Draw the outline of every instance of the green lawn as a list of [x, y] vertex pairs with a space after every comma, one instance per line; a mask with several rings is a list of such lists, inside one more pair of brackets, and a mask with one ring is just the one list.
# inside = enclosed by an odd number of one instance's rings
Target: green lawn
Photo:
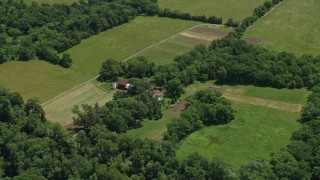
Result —
[[266, 16], [262, 18], [247, 30], [244, 37], [251, 37], [265, 40], [265, 42], [262, 46], [266, 47], [272, 50], [281, 51], [285, 51], [292, 52], [299, 56], [305, 54], [320, 55], [320, 12], [319, 14], [320, 7], [320, 0], [286, 0], [272, 11], [271, 13]]
[[200, 0], [158, 0], [159, 6], [163, 8], [171, 8], [169, 9], [179, 10], [183, 12], [188, 12], [193, 15], [201, 15], [203, 14], [208, 16], [213, 15], [220, 17], [226, 22], [228, 18], [233, 18], [237, 20], [241, 20], [251, 15], [253, 11], [253, 9], [257, 7], [262, 4], [266, 0]]
[[82, 41], [81, 44], [74, 47], [67, 51], [72, 57], [74, 62], [72, 68], [66, 69], [41, 61], [17, 62], [9, 62], [0, 65], [0, 84], [6, 86], [12, 90], [21, 92], [24, 98], [37, 97], [43, 102], [97, 75], [102, 62], [109, 58], [113, 58], [118, 60], [122, 60], [139, 51], [147, 47], [182, 31], [199, 24], [198, 22], [177, 20], [167, 18], [149, 17], [138, 17], [131, 22], [109, 30]]
[[184, 140], [181, 143], [177, 152], [178, 159], [182, 160], [192, 153], [197, 152], [209, 160], [215, 157], [219, 158], [231, 164], [236, 168], [239, 168], [240, 166], [258, 158], [268, 159], [271, 152], [275, 152], [286, 146], [290, 142], [290, 138], [293, 132], [298, 129], [300, 124], [296, 121], [300, 113], [291, 113], [274, 109], [267, 108], [260, 106], [251, 105], [240, 103], [233, 103], [233, 107], [236, 111], [235, 118], [231, 123], [224, 125], [207, 127], [192, 134]]

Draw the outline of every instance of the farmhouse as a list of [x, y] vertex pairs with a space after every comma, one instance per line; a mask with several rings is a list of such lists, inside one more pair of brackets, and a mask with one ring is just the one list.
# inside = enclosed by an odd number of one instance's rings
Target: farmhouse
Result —
[[130, 85], [127, 80], [120, 80], [117, 82], [112, 83], [113, 89], [117, 89], [115, 88], [122, 90], [128, 90], [128, 89]]
[[164, 94], [159, 90], [153, 90], [149, 91], [148, 95], [152, 98], [159, 101], [162, 100]]

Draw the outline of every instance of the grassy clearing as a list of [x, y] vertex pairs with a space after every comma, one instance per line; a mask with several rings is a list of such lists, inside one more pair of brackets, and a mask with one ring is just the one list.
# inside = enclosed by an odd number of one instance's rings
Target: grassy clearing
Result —
[[248, 96], [250, 97], [264, 99], [278, 101], [289, 103], [305, 105], [307, 97], [309, 96], [311, 92], [306, 90], [307, 89], [296, 89], [292, 90], [286, 89], [278, 89], [266, 87], [247, 86], [241, 85], [229, 86], [231, 85], [223, 85], [222, 87], [221, 85], [221, 90], [225, 92], [237, 95]]
[[[144, 56], [157, 64], [167, 64], [173, 61], [176, 56], [181, 55], [193, 49], [195, 45], [202, 44], [206, 45], [210, 44], [212, 40], [221, 38], [209, 30], [215, 29], [218, 32], [230, 32], [231, 29], [223, 26], [211, 25], [207, 25], [205, 24], [198, 27], [190, 29], [186, 31], [180, 33], [142, 52], [137, 54], [136, 56]], [[208, 31], [206, 32], [194, 32], [192, 31], [200, 27], [202, 31]]]
[[44, 3], [53, 4], [55, 3], [60, 4], [71, 4], [75, 2], [77, 2], [80, 0], [24, 0], [24, 2], [28, 3], [26, 4], [31, 4], [33, 2], [38, 2], [40, 4]]
[[293, 132], [299, 128], [299, 124], [296, 120], [300, 113], [291, 113], [274, 109], [258, 106], [241, 103], [233, 103], [233, 106], [236, 111], [235, 120], [228, 124], [217, 126], [207, 127], [197, 132], [193, 133], [187, 138], [183, 140], [177, 152], [177, 157], [181, 160], [185, 158], [193, 152], [197, 152], [209, 159], [217, 157], [227, 162], [232, 164], [235, 168], [239, 168], [243, 164], [247, 163], [257, 158], [261, 158], [268, 159], [271, 152], [275, 152], [286, 146], [290, 142], [290, 138]]
[[139, 54], [138, 56], [144, 56], [151, 60], [151, 61], [156, 63], [159, 64], [166, 64], [171, 63], [176, 56], [187, 52], [193, 48], [197, 44], [183, 42], [178, 40], [170, 39], [150, 49]]
[[132, 129], [127, 132], [127, 134], [131, 137], [142, 139], [146, 139], [145, 138], [158, 140], [162, 139], [164, 131], [165, 132], [166, 132], [167, 124], [173, 119], [178, 117], [178, 114], [172, 112], [168, 109], [163, 112], [164, 114], [162, 118], [158, 120], [144, 120], [142, 123], [142, 127], [136, 129]]
[[222, 17], [225, 22], [229, 18], [233, 18], [237, 20], [241, 20], [251, 15], [254, 8], [255, 8], [262, 4], [266, 0], [240, 0], [242, 1], [236, 0], [203, 0], [199, 1], [191, 0], [158, 0], [159, 6], [163, 8], [168, 8], [182, 11], [183, 12], [188, 12], [194, 15], [201, 15], [203, 14], [208, 16], [211, 15]]
[[51, 121], [56, 122], [64, 126], [69, 124], [73, 122], [72, 117], [74, 116], [72, 112], [72, 108], [76, 105], [80, 106], [83, 104], [95, 105], [93, 104], [98, 103], [99, 105], [103, 105], [108, 101], [112, 100], [113, 94], [116, 91], [105, 91], [104, 89], [100, 88], [98, 82], [92, 81], [86, 83], [79, 87], [75, 90], [61, 95], [48, 102], [43, 105], [44, 111], [45, 109], [47, 119]]
[[18, 62], [9, 62], [0, 65], [0, 84], [4, 85], [13, 90], [21, 92], [24, 98], [37, 97], [43, 102], [97, 75], [99, 69], [102, 62], [109, 58], [113, 58], [118, 60], [122, 60], [139, 51], [149, 46], [180, 32], [184, 30], [199, 24], [198, 22], [177, 20], [167, 18], [149, 17], [137, 17], [134, 21], [109, 30], [82, 41], [82, 43], [68, 50], [74, 62], [72, 68], [66, 69], [40, 61]]
[[319, 55], [320, 49], [320, 16], [319, 12], [320, 6], [320, 1], [310, 0], [286, 0], [273, 11], [266, 16], [262, 18], [247, 30], [244, 37], [251, 37], [265, 40], [265, 42], [261, 45], [273, 50], [280, 51], [285, 51], [292, 52], [298, 55], [306, 54]]

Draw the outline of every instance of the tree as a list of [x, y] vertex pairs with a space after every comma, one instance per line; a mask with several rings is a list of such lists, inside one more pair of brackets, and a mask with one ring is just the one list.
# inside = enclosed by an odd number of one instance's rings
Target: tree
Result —
[[1, 156], [0, 159], [0, 178], [2, 178], [5, 174], [5, 162], [3, 158]]
[[59, 61], [59, 65], [61, 65], [63, 67], [68, 68], [72, 66], [72, 59], [70, 55], [71, 54], [65, 53], [64, 52], [60, 60]]
[[276, 175], [274, 173], [272, 169], [272, 167], [268, 162], [259, 159], [259, 160], [254, 161], [247, 165], [241, 167], [240, 172], [240, 179], [243, 180], [264, 179], [268, 179], [271, 180], [276, 179]]
[[98, 80], [101, 81], [116, 81], [120, 75], [121, 76], [124, 75], [125, 69], [125, 67], [119, 62], [112, 59], [109, 59], [103, 63], [101, 68], [99, 72], [99, 75]]
[[277, 177], [281, 179], [306, 179], [310, 179], [310, 174], [304, 169], [300, 166], [300, 164], [287, 152], [283, 151], [281, 152], [272, 154], [272, 158], [270, 162], [270, 163], [273, 167], [273, 170]]
[[31, 60], [35, 58], [35, 51], [33, 47], [27, 47], [21, 46], [23, 47], [20, 47], [18, 52], [19, 56], [19, 60], [23, 61], [27, 61]]
[[9, 122], [12, 118], [12, 107], [10, 101], [4, 97], [1, 97], [0, 95], [0, 121], [5, 122]]
[[95, 144], [94, 150], [95, 154], [97, 154], [99, 158], [99, 162], [102, 163], [106, 163], [110, 161], [110, 160], [114, 158], [118, 151], [118, 147], [117, 144], [113, 143], [112, 141], [103, 139], [99, 139], [96, 145]]
[[23, 98], [20, 93], [16, 92], [11, 92], [10, 94], [9, 92], [8, 98], [12, 106], [17, 106], [21, 107], [24, 103], [24, 102]]
[[96, 168], [95, 173], [95, 177], [98, 179], [108, 179], [117, 180], [130, 179], [125, 175], [120, 173], [116, 168], [112, 167], [109, 168], [108, 166], [104, 164], [101, 164]]
[[209, 179], [216, 180], [231, 180], [236, 179], [236, 174], [232, 168], [231, 169], [231, 165], [226, 163], [221, 160], [217, 159], [214, 159], [214, 160], [210, 162], [208, 173], [208, 175]]
[[172, 99], [172, 102], [178, 101], [177, 100], [181, 95], [184, 91], [183, 86], [180, 81], [181, 80], [174, 78], [176, 79], [169, 80], [167, 84], [166, 85], [165, 90], [166, 90], [165, 94], [167, 97]]
[[134, 96], [145, 92], [149, 90], [151, 85], [151, 83], [145, 80], [135, 78], [131, 78], [129, 81], [130, 85], [128, 90], [128, 94], [132, 96]]
[[84, 104], [81, 106], [83, 111], [80, 111], [79, 107], [77, 106], [75, 106], [72, 110], [72, 112], [76, 115], [78, 116], [74, 117], [73, 116], [74, 124], [83, 127], [86, 132], [89, 132], [90, 128], [96, 124], [100, 123], [101, 125], [102, 120], [98, 113], [99, 109], [99, 105], [97, 104], [96, 103], [93, 107], [89, 105]]
[[45, 116], [45, 112], [42, 108], [40, 104], [40, 101], [37, 99], [31, 99], [27, 100], [27, 101], [25, 105], [24, 110], [27, 116], [31, 114], [37, 115], [41, 120], [43, 123], [46, 119]]
[[130, 78], [133, 77], [140, 78], [149, 77], [154, 74], [154, 63], [151, 62], [143, 56], [139, 56], [139, 57], [131, 59], [128, 62], [128, 64], [126, 76]]

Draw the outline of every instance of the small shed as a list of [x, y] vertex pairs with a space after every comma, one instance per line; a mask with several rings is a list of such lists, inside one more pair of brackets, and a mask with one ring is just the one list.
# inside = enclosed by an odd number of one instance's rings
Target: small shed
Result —
[[209, 87], [210, 89], [214, 91], [218, 91], [220, 88], [220, 86], [213, 85]]
[[162, 100], [162, 99], [164, 95], [160, 90], [151, 90], [153, 91], [149, 91], [148, 95], [152, 98], [159, 101]]

